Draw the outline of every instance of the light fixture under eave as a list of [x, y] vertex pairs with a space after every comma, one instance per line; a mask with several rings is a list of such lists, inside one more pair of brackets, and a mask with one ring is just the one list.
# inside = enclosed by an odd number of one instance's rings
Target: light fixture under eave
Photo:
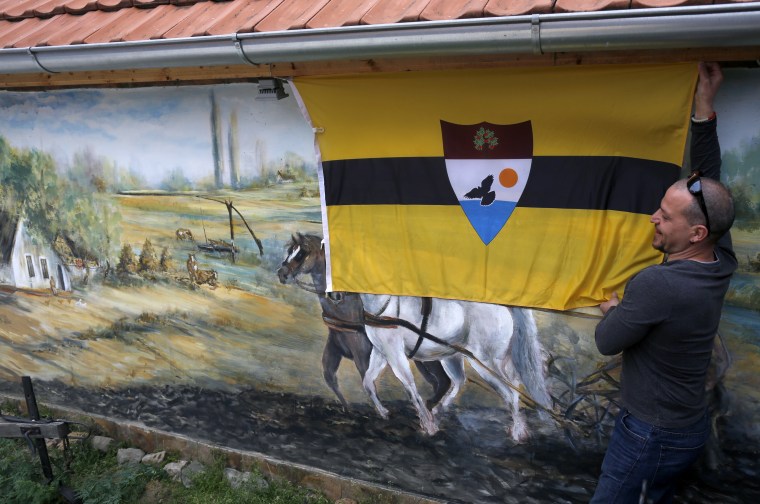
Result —
[[276, 79], [258, 79], [258, 96], [254, 99], [259, 100], [280, 100], [289, 96], [284, 89], [281, 81]]

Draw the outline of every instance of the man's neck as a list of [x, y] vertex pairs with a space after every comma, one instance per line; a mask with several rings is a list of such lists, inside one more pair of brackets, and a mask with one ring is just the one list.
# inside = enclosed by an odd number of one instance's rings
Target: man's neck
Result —
[[702, 244], [700, 245], [694, 245], [676, 253], [669, 254], [667, 260], [668, 262], [678, 260], [690, 260], [700, 262], [710, 262], [715, 261], [714, 246], [711, 244]]

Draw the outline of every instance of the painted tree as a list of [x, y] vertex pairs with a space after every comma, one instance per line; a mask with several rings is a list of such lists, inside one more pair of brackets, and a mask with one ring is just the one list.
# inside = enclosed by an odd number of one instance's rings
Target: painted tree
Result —
[[10, 169], [12, 154], [12, 149], [4, 137], [0, 136], [0, 210], [3, 210], [7, 211], [12, 210], [13, 206], [11, 199], [15, 194], [11, 189], [8, 183], [9, 178], [11, 173]]
[[185, 176], [184, 172], [181, 168], [177, 167], [169, 172], [160, 184], [160, 188], [169, 191], [187, 191], [192, 189], [193, 185], [191, 181]]
[[139, 271], [145, 273], [155, 272], [158, 271], [159, 265], [158, 259], [150, 239], [146, 238], [139, 257]]
[[258, 171], [260, 177], [262, 181], [266, 181], [272, 174], [267, 165], [267, 146], [265, 142], [261, 139], [256, 139], [254, 148], [256, 164]]
[[163, 273], [167, 272], [173, 268], [173, 259], [167, 247], [163, 247], [159, 263], [159, 271]]
[[224, 161], [222, 153], [222, 128], [221, 113], [213, 89], [210, 93], [211, 109], [210, 119], [212, 143], [212, 151], [214, 166], [214, 177], [215, 185], [218, 189], [223, 187], [224, 166]]
[[760, 183], [760, 134], [744, 141], [736, 148], [723, 153], [723, 178], [728, 181], [728, 185], [732, 192], [736, 214], [736, 227], [750, 231], [760, 229], [760, 194], [758, 190]]
[[230, 115], [228, 135], [228, 143], [230, 167], [230, 180], [231, 186], [235, 189], [240, 189], [240, 154], [238, 136], [239, 138], [238, 120], [236, 111], [233, 110]]
[[7, 212], [24, 216], [33, 239], [52, 244], [58, 236], [63, 237], [77, 258], [97, 262], [115, 252], [111, 247], [118, 244], [120, 229], [120, 215], [110, 198], [99, 191], [106, 186], [102, 160], [91, 154], [84, 154], [76, 157], [70, 170], [60, 170], [50, 154], [34, 149], [14, 149], [0, 136], [0, 205]]
[[124, 244], [121, 250], [116, 270], [120, 274], [136, 273], [137, 265], [137, 261], [132, 248], [130, 244]]

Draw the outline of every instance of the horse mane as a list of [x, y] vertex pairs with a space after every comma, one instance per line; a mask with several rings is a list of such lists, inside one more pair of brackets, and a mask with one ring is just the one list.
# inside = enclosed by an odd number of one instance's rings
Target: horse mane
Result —
[[321, 248], [322, 237], [317, 235], [311, 234], [307, 234], [297, 233], [291, 236], [291, 245], [297, 245], [302, 246], [311, 250], [313, 245], [315, 241], [317, 245], [317, 250]]

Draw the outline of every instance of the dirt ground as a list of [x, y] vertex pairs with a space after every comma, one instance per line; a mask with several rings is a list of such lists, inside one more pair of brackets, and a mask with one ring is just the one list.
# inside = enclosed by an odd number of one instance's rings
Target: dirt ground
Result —
[[[592, 439], [580, 439], [577, 452], [553, 426], [541, 423], [535, 415], [528, 416], [535, 435], [528, 443], [516, 445], [505, 436], [500, 410], [457, 407], [444, 418], [441, 432], [431, 437], [420, 435], [415, 414], [407, 401], [390, 401], [391, 419], [382, 421], [367, 404], [354, 404], [347, 414], [333, 401], [287, 393], [264, 392], [251, 389], [233, 393], [196, 387], [142, 387], [105, 390], [82, 389], [55, 382], [35, 382], [35, 390], [39, 400], [93, 411], [94, 403], [98, 414], [141, 422], [148, 426], [202, 439], [238, 449], [255, 451], [299, 464], [311, 465], [344, 476], [378, 483], [452, 502], [473, 503], [587, 502], [593, 490], [603, 451]], [[747, 452], [742, 440], [725, 438], [723, 442], [724, 458], [717, 471], [708, 471], [703, 463], [690, 474], [678, 494], [677, 502], [713, 504], [757, 502], [760, 495], [757, 453]], [[2, 384], [3, 392], [17, 392], [7, 383]]]

